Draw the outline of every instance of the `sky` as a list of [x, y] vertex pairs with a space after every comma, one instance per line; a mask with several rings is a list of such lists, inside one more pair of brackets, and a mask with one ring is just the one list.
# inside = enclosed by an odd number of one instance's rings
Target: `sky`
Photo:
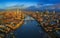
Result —
[[25, 6], [26, 7], [34, 5], [44, 5], [42, 6], [47, 5], [49, 5], [60, 4], [60, 0], [0, 0], [0, 8], [4, 8], [13, 6], [18, 5]]

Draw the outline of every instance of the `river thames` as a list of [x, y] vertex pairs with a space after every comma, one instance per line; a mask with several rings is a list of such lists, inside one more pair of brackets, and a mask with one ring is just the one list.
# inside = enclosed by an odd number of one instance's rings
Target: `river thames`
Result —
[[15, 31], [15, 34], [17, 38], [44, 38], [45, 35], [47, 35], [43, 30], [41, 27], [42, 26], [38, 26], [40, 25], [34, 20], [25, 20], [25, 22], [19, 29]]

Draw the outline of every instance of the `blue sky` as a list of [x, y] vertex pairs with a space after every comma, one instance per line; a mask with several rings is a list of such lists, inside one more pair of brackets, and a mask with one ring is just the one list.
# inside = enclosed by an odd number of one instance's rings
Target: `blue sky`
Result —
[[29, 7], [28, 6], [40, 4], [40, 5], [44, 4], [42, 5], [51, 5], [56, 4], [60, 4], [60, 0], [0, 0], [0, 8], [11, 7], [9, 6], [21, 5], [25, 5], [25, 7]]

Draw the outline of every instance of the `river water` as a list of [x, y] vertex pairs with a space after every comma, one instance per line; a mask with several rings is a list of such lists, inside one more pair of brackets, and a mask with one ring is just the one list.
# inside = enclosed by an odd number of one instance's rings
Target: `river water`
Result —
[[16, 38], [44, 38], [46, 34], [41, 27], [42, 26], [38, 26], [40, 25], [34, 20], [25, 20], [25, 23], [18, 29], [14, 32], [16, 36]]

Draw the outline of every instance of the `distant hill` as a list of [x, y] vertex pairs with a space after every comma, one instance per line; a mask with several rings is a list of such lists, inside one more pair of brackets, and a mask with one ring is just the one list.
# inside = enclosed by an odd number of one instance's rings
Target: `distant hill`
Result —
[[31, 11], [45, 11], [47, 9], [49, 11], [53, 11], [54, 10], [58, 12], [60, 12], [60, 5], [58, 4], [54, 5], [48, 5], [44, 6], [42, 5], [37, 6], [33, 5], [28, 7], [25, 7], [25, 5], [17, 5], [9, 7], [7, 7], [4, 9], [0, 9], [0, 11], [7, 9], [16, 9], [17, 8], [22, 10]]
[[58, 5], [50, 5], [52, 6], [49, 5], [47, 6], [40, 6], [42, 7], [38, 6], [40, 7], [32, 6], [28, 7], [24, 10], [30, 11], [28, 10], [33, 11], [43, 11], [47, 10], [51, 11], [55, 10], [56, 11], [60, 11], [60, 6]]

